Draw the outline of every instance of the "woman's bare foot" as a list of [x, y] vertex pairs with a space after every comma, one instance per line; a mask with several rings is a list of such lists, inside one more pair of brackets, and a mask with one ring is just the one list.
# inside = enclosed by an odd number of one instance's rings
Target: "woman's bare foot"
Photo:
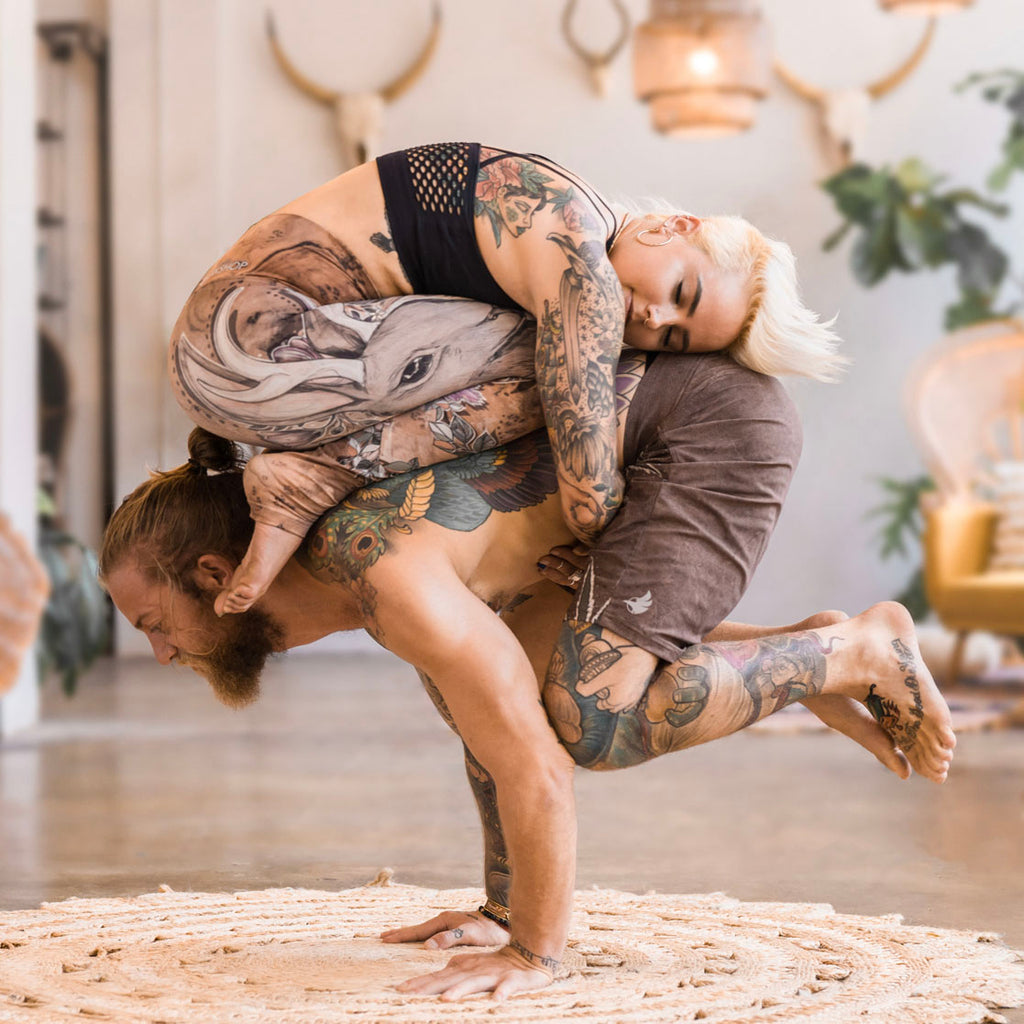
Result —
[[248, 610], [265, 592], [300, 544], [301, 538], [275, 527], [257, 522], [248, 550], [225, 589], [216, 597], [214, 607], [217, 616], [227, 613], [237, 614]]
[[848, 626], [853, 628], [834, 638], [843, 657], [843, 665], [825, 685], [825, 694], [837, 694], [861, 701], [895, 745], [902, 750], [915, 772], [939, 783], [945, 781], [956, 744], [948, 708], [921, 656], [912, 619], [904, 607], [894, 602], [885, 602], [874, 606], [850, 621]]

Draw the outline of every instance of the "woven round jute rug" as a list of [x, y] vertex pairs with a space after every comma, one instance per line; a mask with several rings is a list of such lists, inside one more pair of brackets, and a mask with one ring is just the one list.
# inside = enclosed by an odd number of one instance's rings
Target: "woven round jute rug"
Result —
[[952, 1024], [1003, 1020], [995, 1010], [1024, 1003], [1024, 958], [989, 934], [905, 926], [898, 917], [842, 916], [823, 904], [744, 903], [721, 895], [638, 895], [606, 890], [578, 891], [565, 968], [550, 988], [497, 1003], [483, 996], [456, 1003], [397, 993], [397, 982], [444, 966], [451, 952], [382, 944], [377, 937], [384, 928], [425, 919], [444, 909], [476, 906], [480, 890], [433, 890], [391, 883], [382, 875], [379, 883], [335, 893], [296, 889], [277, 889], [226, 894], [161, 892], [127, 899], [73, 899], [0, 915], [0, 1021], [84, 1021], [313, 1024], [332, 1022], [645, 1022], [870, 1022], [876, 1024]]

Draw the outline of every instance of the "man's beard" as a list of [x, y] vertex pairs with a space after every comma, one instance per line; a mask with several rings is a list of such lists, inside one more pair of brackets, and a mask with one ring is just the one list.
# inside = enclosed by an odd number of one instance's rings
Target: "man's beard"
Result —
[[209, 615], [212, 650], [199, 654], [179, 654], [178, 663], [191, 667], [208, 680], [218, 700], [231, 708], [243, 708], [259, 699], [261, 675], [267, 661], [282, 645], [284, 630], [272, 616], [257, 608], [251, 608], [244, 613], [217, 618], [213, 610], [213, 596], [203, 594], [201, 600]]

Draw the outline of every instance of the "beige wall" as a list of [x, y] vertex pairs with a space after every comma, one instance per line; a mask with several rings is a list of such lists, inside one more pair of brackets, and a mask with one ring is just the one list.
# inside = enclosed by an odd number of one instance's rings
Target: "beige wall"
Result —
[[[56, 478], [58, 506], [63, 527], [90, 546], [97, 545], [102, 534], [104, 506], [101, 467], [101, 326], [97, 74], [95, 62], [80, 50], [68, 64], [56, 64], [41, 54], [38, 66], [38, 115], [65, 130], [63, 142], [37, 148], [39, 159], [38, 182], [39, 205], [46, 205], [65, 215], [64, 228], [44, 232], [54, 255], [51, 274], [44, 259], [39, 259], [39, 276], [67, 298], [65, 309], [40, 315], [40, 323], [58, 346], [67, 363], [71, 381], [71, 407], [62, 469]], [[36, 0], [38, 22], [85, 21], [104, 31], [106, 20], [106, 0]], [[64, 249], [63, 272], [58, 276], [61, 245]]]
[[[828, 315], [840, 312], [839, 326], [857, 365], [840, 386], [795, 385], [807, 435], [803, 464], [763, 568], [738, 613], [750, 619], [778, 622], [830, 605], [854, 610], [895, 590], [908, 572], [905, 566], [879, 564], [863, 512], [879, 500], [876, 475], [909, 476], [920, 468], [902, 421], [900, 391], [909, 366], [941, 333], [941, 309], [952, 293], [950, 273], [898, 279], [866, 292], [852, 281], [845, 253], [822, 254], [819, 244], [838, 221], [816, 183], [827, 172], [812, 111], [780, 86], [762, 106], [757, 127], [744, 136], [708, 142], [680, 142], [653, 135], [644, 108], [631, 98], [628, 59], [624, 53], [613, 69], [611, 98], [597, 100], [559, 33], [560, 2], [528, 0], [513, 5], [444, 0], [445, 26], [439, 53], [419, 87], [388, 110], [384, 150], [441, 139], [475, 139], [545, 153], [580, 171], [608, 193], [669, 196], [696, 212], [740, 212], [795, 247], [808, 302]], [[118, 361], [118, 492], [125, 493], [148, 467], [181, 462], [188, 425], [169, 397], [162, 366], [165, 339], [183, 299], [203, 271], [252, 221], [340, 170], [329, 114], [295, 92], [273, 63], [263, 32], [263, 6], [247, 0], [109, 0], [114, 61], [116, 317]], [[951, 87], [973, 70], [1019, 65], [1024, 11], [1020, 0], [977, 0], [974, 8], [943, 23], [931, 54], [911, 81], [875, 108], [865, 157], [879, 163], [918, 154], [962, 183], [981, 184], [1004, 125], [1001, 116], [976, 99], [952, 95]], [[378, 0], [374, 3], [292, 0], [275, 5], [281, 39], [309, 75], [329, 85], [354, 90], [379, 85], [415, 53], [429, 21], [429, 0]], [[831, 88], [863, 83], [888, 71], [917, 41], [920, 21], [883, 14], [872, 0], [842, 3], [776, 0], [765, 4], [783, 58], [803, 75]], [[1022, 268], [1019, 217], [1001, 233]], [[594, 28], [607, 5], [593, 0], [580, 8], [594, 13]], [[628, 5], [638, 19], [647, 5], [634, 0]], [[1024, 209], [1024, 193], [1018, 183], [1012, 197]]]
[[[0, 454], [0, 508], [9, 514], [16, 528], [28, 537], [35, 537], [36, 410], [35, 275], [32, 245], [34, 237], [35, 184], [34, 97], [35, 55], [32, 3], [21, 0], [0, 0]], [[38, 695], [33, 660], [28, 658], [15, 689], [0, 704], [0, 736], [32, 724], [38, 718]]]

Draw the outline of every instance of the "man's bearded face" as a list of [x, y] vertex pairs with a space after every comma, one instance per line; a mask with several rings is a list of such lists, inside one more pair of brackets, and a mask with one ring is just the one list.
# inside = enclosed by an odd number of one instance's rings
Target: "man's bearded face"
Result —
[[244, 613], [218, 618], [213, 609], [213, 595], [203, 594], [197, 599], [211, 643], [202, 647], [202, 653], [180, 651], [176, 660], [179, 664], [188, 666], [208, 680], [218, 700], [231, 707], [240, 708], [256, 701], [260, 693], [260, 679], [267, 660], [280, 646], [283, 630], [271, 616], [256, 607]]
[[209, 681], [218, 699], [230, 707], [243, 707], [259, 698], [261, 672], [271, 654], [284, 648], [284, 629], [274, 618], [257, 607], [245, 613], [218, 618], [214, 611], [215, 594], [188, 582], [182, 590], [163, 582], [156, 582], [135, 565], [126, 565], [111, 572], [106, 580], [107, 588], [116, 606], [134, 626], [147, 636], [157, 660], [162, 664], [188, 665]]

